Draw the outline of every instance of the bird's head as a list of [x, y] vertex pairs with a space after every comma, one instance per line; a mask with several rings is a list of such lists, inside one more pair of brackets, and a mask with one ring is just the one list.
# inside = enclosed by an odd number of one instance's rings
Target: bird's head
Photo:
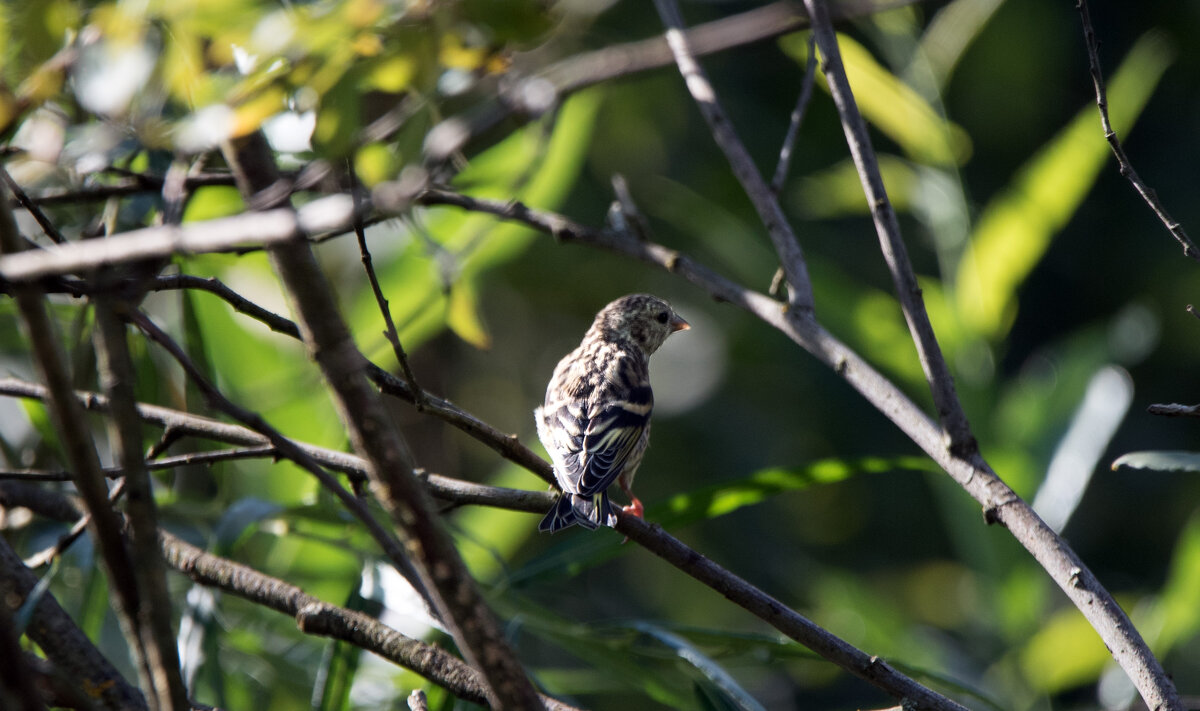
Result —
[[612, 340], [628, 340], [638, 345], [647, 356], [653, 354], [672, 333], [690, 328], [689, 323], [675, 313], [666, 301], [648, 294], [634, 294], [622, 297], [605, 306], [597, 315], [591, 329]]

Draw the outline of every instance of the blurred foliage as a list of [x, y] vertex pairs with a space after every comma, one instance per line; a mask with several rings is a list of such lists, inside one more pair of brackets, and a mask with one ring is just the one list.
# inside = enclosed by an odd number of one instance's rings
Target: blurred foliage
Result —
[[[974, 708], [1127, 708], [1133, 691], [1083, 619], [1010, 535], [983, 525], [977, 506], [835, 376], [761, 324], [673, 278], [615, 255], [569, 246], [488, 216], [440, 206], [367, 227], [375, 267], [420, 384], [536, 447], [531, 413], [557, 360], [576, 344], [597, 308], [624, 292], [649, 291], [668, 297], [694, 326], [655, 355], [656, 431], [637, 485], [650, 519], [850, 642]], [[986, 458], [1021, 496], [1034, 498], [1095, 373], [1115, 365], [1130, 373], [1135, 401], [1114, 438], [1087, 443], [1102, 459], [1066, 524], [1065, 536], [1130, 613], [1184, 693], [1200, 689], [1200, 522], [1194, 423], [1143, 414], [1148, 403], [1196, 400], [1200, 326], [1186, 311], [1197, 273], [1115, 169], [1097, 119], [1079, 21], [1071, 5], [1019, 0], [942, 0], [908, 6], [839, 26], [847, 72], [873, 136], [935, 328]], [[648, 2], [313, 0], [0, 1], [0, 136], [9, 172], [30, 193], [117, 185], [133, 171], [162, 176], [174, 160], [219, 173], [221, 140], [264, 129], [288, 170], [322, 160], [370, 188], [420, 166], [428, 132], [448, 116], [480, 116], [501, 89], [563, 57], [662, 31]], [[446, 515], [471, 571], [482, 582], [533, 676], [546, 691], [590, 708], [767, 709], [881, 707], [890, 701], [608, 530], [538, 537], [531, 515], [473, 506]], [[615, 171], [624, 175], [659, 241], [761, 291], [777, 266], [762, 229], [671, 66], [573, 94], [541, 120], [503, 122], [466, 146], [450, 187], [603, 225]], [[212, 551], [444, 643], [419, 621], [362, 529], [304, 472], [283, 462], [247, 460], [156, 474], [164, 526]], [[228, 708], [402, 708], [409, 689], [426, 686], [433, 709], [467, 708], [423, 680], [342, 645], [301, 635], [291, 620], [175, 576], [170, 579], [193, 698]], [[918, 400], [928, 404], [925, 381], [882, 260], [821, 72], [781, 198], [809, 257], [820, 319]], [[1200, 27], [1194, 4], [1153, 2], [1094, 6], [1114, 124], [1136, 166], [1186, 227], [1200, 224], [1190, 190], [1198, 139], [1183, 117], [1195, 114], [1200, 58], [1183, 52]], [[304, 348], [206, 293], [151, 293], [144, 304], [224, 391], [297, 440], [346, 449], [346, 436]], [[807, 61], [808, 33], [801, 32], [702, 59], [762, 172], [771, 175]], [[545, 484], [452, 429], [398, 403], [393, 412], [426, 470], [503, 486], [541, 488]], [[90, 543], [83, 538], [43, 578], [92, 638], [133, 677]], [[361, 349], [384, 368], [397, 369], [352, 236], [318, 248]], [[53, 205], [47, 212], [68, 239], [155, 224], [164, 208], [151, 189], [129, 198]], [[0, 402], [0, 453], [10, 466], [63, 466], [53, 426], [42, 404]], [[286, 302], [263, 254], [178, 256], [170, 269], [220, 280], [252, 301], [286, 316]], [[203, 401], [160, 350], [135, 341], [140, 400], [208, 414]], [[52, 304], [79, 388], [97, 388], [89, 308], [65, 297]], [[31, 378], [32, 366], [10, 299], [0, 300], [0, 354], [5, 372]], [[189, 196], [184, 222], [235, 214], [246, 208], [234, 186], [204, 186]], [[5, 532], [26, 556], [53, 543], [65, 528], [34, 518]], [[691, 25], [751, 8], [741, 2], [684, 4]], [[40, 228], [20, 214], [23, 231], [45, 245]], [[171, 452], [205, 449], [208, 442], [182, 441]]]

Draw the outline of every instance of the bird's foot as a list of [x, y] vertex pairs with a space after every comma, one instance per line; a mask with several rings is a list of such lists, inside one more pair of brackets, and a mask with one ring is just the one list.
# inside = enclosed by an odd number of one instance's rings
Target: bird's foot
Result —
[[635, 497], [632, 497], [632, 502], [630, 505], [622, 507], [622, 513], [625, 514], [631, 515], [638, 518], [644, 519], [644, 508], [642, 502]]

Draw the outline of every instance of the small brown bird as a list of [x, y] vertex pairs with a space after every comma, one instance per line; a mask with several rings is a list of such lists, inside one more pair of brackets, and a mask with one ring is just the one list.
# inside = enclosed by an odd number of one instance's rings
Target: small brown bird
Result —
[[577, 523], [591, 530], [602, 524], [612, 527], [617, 521], [606, 491], [615, 480], [632, 502], [621, 510], [642, 518], [643, 504], [632, 494], [631, 485], [648, 443], [653, 396], [649, 381], [648, 359], [672, 333], [691, 328], [663, 299], [642, 293], [619, 298], [601, 309], [580, 345], [558, 363], [548, 387], [544, 404], [534, 411], [539, 437], [552, 459], [555, 477], [563, 493], [541, 522], [538, 531], [556, 532]]

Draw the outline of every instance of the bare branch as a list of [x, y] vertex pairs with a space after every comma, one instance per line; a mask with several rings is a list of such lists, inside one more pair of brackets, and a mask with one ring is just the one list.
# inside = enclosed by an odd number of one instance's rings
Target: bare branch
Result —
[[778, 196], [786, 180], [800, 128], [810, 100], [815, 82], [816, 55], [815, 48], [815, 34], [810, 34], [808, 41], [807, 58], [805, 72], [799, 96], [791, 115], [787, 132], [781, 148], [776, 170], [770, 185], [772, 193]]
[[884, 257], [893, 278], [895, 289], [933, 396], [940, 422], [946, 429], [949, 448], [967, 457], [977, 450], [977, 445], [954, 389], [953, 380], [929, 320], [919, 285], [902, 238], [896, 214], [888, 198], [867, 128], [855, 101], [843, 67], [836, 39], [824, 2], [820, 0], [804, 0], [813, 22], [813, 31], [823, 57], [823, 70], [827, 78], [831, 95], [841, 117], [843, 129], [869, 205]]
[[717, 99], [715, 92], [705, 73], [696, 60], [688, 44], [678, 6], [674, 0], [655, 0], [656, 8], [667, 30], [665, 36], [689, 91], [709, 126], [712, 136], [725, 155], [735, 175], [753, 204], [766, 228], [786, 276], [790, 305], [805, 312], [812, 312], [814, 304], [811, 284], [801, 247], [771, 188], [766, 183]]
[[1150, 414], [1172, 417], [1200, 417], [1200, 404], [1194, 405], [1185, 405], [1174, 403], [1168, 404], [1152, 404], [1147, 407], [1147, 412]]
[[1076, 6], [1080, 14], [1094, 90], [1104, 136], [1117, 160], [1120, 174], [1126, 177], [1137, 192], [1180, 245], [1185, 256], [1200, 262], [1200, 251], [1190, 239], [1182, 225], [1170, 216], [1154, 191], [1140, 177], [1131, 164], [1110, 121], [1106, 92], [1098, 51], [1098, 41], [1091, 22], [1087, 0], [1076, 0]]
[[986, 520], [1003, 523], [1068, 595], [1093, 626], [1151, 708], [1183, 708], [1176, 688], [1127, 616], [1066, 543], [994, 473], [979, 454], [978, 447], [954, 389], [953, 380], [935, 336], [900, 232], [896, 215], [889, 202], [864, 120], [859, 112], [842, 64], [837, 41], [823, 0], [804, 0], [824, 59], [824, 70], [874, 221], [882, 249], [932, 393], [946, 439], [944, 452], [929, 453], [984, 506]]
[[347, 195], [334, 195], [308, 203], [298, 211], [287, 209], [245, 213], [237, 216], [193, 223], [144, 228], [114, 235], [101, 240], [89, 240], [49, 246], [41, 250], [0, 255], [0, 277], [15, 282], [25, 282], [51, 275], [69, 274], [99, 267], [168, 256], [178, 253], [193, 254], [235, 250], [248, 244], [261, 246], [280, 243], [291, 239], [297, 233], [311, 235], [351, 229], [354, 217], [354, 201]]
[[100, 378], [111, 402], [110, 439], [117, 461], [123, 470], [128, 505], [127, 511], [132, 547], [130, 552], [136, 563], [132, 570], [140, 599], [136, 620], [147, 658], [146, 665], [150, 674], [148, 689], [153, 695], [152, 709], [188, 709], [189, 703], [181, 672], [178, 649], [172, 624], [172, 607], [166, 584], [163, 565], [157, 540], [157, 513], [150, 477], [143, 462], [141, 421], [137, 412], [133, 386], [134, 370], [126, 339], [125, 323], [116, 314], [117, 309], [126, 307], [103, 295], [96, 302], [97, 337], [96, 341]]
[[354, 229], [358, 242], [362, 263], [372, 289], [378, 307], [385, 323], [384, 335], [392, 346], [393, 352], [400, 366], [405, 379], [415, 399], [415, 404], [419, 412], [425, 408], [424, 391], [418, 386], [396, 328], [388, 302], [382, 291], [373, 266], [373, 261], [366, 240], [365, 229], [361, 219], [355, 219]]
[[66, 243], [66, 240], [54, 224], [30, 198], [2, 165], [0, 165], [0, 178], [12, 193], [17, 203], [32, 215], [49, 239], [58, 244]]

